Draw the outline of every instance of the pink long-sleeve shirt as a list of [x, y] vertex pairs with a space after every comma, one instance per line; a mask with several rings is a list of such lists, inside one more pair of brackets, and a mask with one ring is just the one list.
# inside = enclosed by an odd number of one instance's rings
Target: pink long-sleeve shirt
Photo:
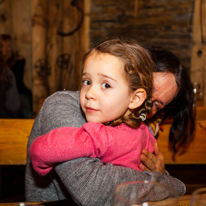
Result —
[[105, 163], [111, 163], [115, 165], [119, 165], [132, 168], [133, 169], [141, 171], [139, 167], [140, 162], [140, 156], [143, 149], [146, 149], [152, 153], [154, 152], [153, 144], [156, 140], [151, 133], [146, 125], [143, 122], [138, 129], [131, 128], [124, 124], [114, 127], [110, 126], [106, 126], [100, 123], [89, 122], [84, 124], [81, 128], [69, 127], [64, 127], [52, 130], [47, 134], [37, 137], [33, 142], [28, 151], [30, 159], [36, 172], [42, 175], [46, 175], [53, 167], [54, 163], [62, 162], [81, 157], [98, 157]]

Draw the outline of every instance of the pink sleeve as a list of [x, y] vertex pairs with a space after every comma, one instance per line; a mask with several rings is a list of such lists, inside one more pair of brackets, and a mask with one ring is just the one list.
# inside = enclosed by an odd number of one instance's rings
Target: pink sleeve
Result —
[[105, 138], [105, 141], [101, 139], [99, 134], [105, 135], [105, 126], [99, 123], [86, 123], [80, 128], [68, 127], [64, 127], [52, 130], [48, 133], [44, 135], [37, 137], [33, 142], [30, 147], [28, 151], [31, 162], [35, 171], [42, 175], [46, 175], [53, 168], [53, 164], [56, 163], [66, 161], [77, 158], [85, 156], [90, 157], [97, 157], [102, 155], [107, 149], [107, 138]]
[[149, 130], [147, 127], [147, 131], [146, 131], [148, 135], [148, 137], [147, 144], [145, 150], [146, 148], [149, 152], [153, 153], [154, 151], [154, 145], [153, 147], [154, 142], [156, 142], [157, 141], [150, 131]]

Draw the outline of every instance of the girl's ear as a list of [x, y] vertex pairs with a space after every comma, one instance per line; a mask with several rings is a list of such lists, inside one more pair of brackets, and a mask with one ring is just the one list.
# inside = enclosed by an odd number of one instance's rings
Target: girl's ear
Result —
[[135, 109], [141, 106], [145, 100], [147, 96], [147, 94], [145, 90], [141, 88], [139, 90], [138, 88], [135, 92], [134, 91], [132, 96], [131, 98], [131, 102], [130, 102], [128, 107], [130, 108], [128, 109]]

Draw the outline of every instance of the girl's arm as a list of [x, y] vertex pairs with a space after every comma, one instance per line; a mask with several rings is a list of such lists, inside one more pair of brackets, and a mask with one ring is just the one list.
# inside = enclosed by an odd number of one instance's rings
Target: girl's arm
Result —
[[37, 137], [33, 142], [30, 147], [28, 151], [30, 159], [34, 168], [36, 172], [43, 176], [49, 173], [55, 163], [58, 163], [81, 157], [96, 157], [104, 155], [106, 152], [109, 144], [107, 140], [107, 134], [105, 131], [106, 127], [100, 123], [89, 122], [91, 123], [85, 123], [82, 127], [78, 128], [72, 127], [63, 127], [56, 129], [54, 129], [50, 132], [44, 135]]

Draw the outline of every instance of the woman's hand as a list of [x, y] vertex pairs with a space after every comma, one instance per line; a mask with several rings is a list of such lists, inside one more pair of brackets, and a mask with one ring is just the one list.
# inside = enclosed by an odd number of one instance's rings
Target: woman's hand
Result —
[[166, 174], [165, 169], [164, 158], [160, 150], [159, 149], [157, 142], [155, 142], [153, 146], [154, 146], [154, 154], [151, 153], [145, 149], [143, 150], [141, 155], [140, 158], [143, 163], [139, 165], [140, 169], [142, 169], [144, 172], [145, 170], [154, 172], [161, 171], [165, 174]]

